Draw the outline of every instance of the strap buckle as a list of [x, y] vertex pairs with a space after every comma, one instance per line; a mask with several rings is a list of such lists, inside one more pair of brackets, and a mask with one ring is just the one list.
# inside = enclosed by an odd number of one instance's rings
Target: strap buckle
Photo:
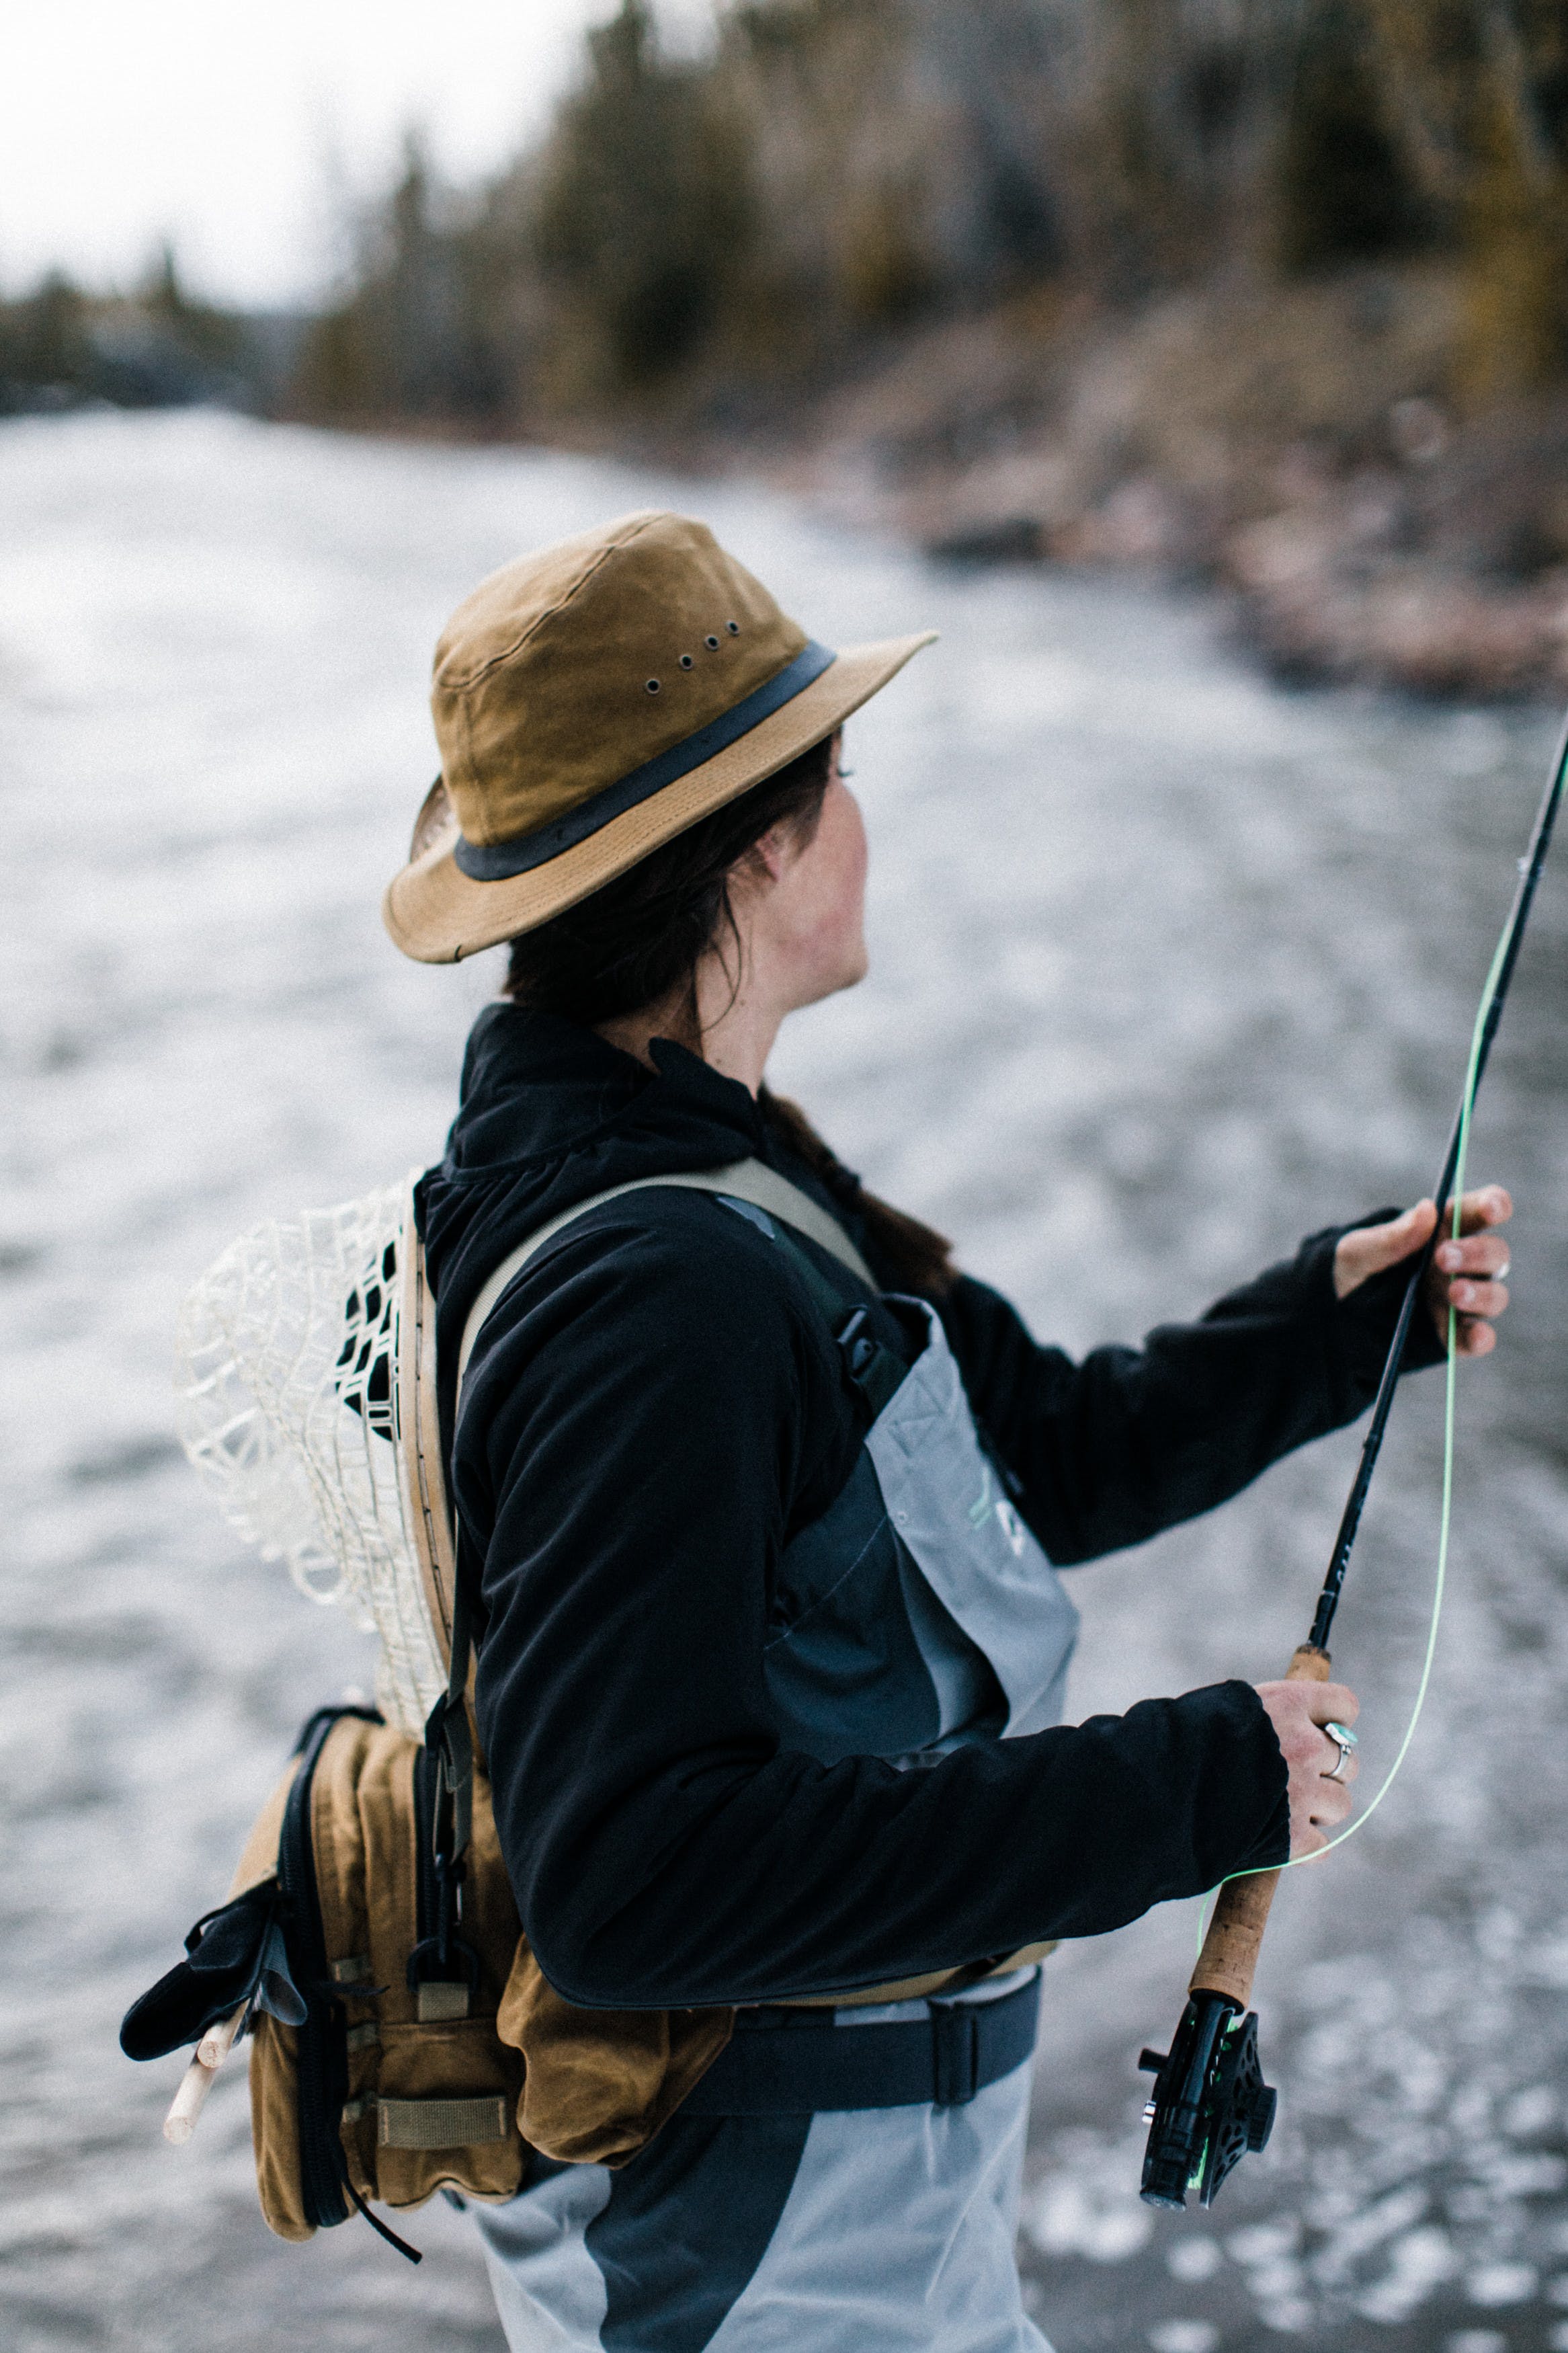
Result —
[[931, 2003], [933, 2104], [940, 2107], [965, 2105], [974, 2097], [979, 2087], [979, 2004]]
[[904, 1380], [910, 1367], [872, 1336], [867, 1309], [858, 1306], [834, 1335], [848, 1379], [865, 1400], [874, 1421], [879, 1417]]

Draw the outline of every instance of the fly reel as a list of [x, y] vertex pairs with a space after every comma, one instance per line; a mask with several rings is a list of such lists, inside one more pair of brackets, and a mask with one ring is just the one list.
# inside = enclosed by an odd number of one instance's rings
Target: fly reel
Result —
[[1138, 2066], [1157, 2078], [1143, 2116], [1150, 2126], [1140, 2193], [1146, 2203], [1167, 2209], [1184, 2210], [1188, 2191], [1196, 2191], [1201, 2206], [1210, 2207], [1220, 2187], [1244, 2153], [1263, 2151], [1276, 2118], [1277, 2093], [1263, 2081], [1258, 2046], [1256, 2012], [1245, 2011], [1226, 1995], [1200, 1990], [1190, 1998], [1167, 2055], [1144, 2049]]

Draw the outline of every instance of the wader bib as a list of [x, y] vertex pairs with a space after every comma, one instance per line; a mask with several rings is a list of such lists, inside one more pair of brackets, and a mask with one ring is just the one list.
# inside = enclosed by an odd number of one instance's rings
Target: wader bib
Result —
[[[537, 2163], [521, 2195], [507, 2206], [473, 2210], [512, 2353], [605, 2348], [632, 2353], [1042, 2353], [1046, 2341], [1023, 2312], [1014, 2252], [1038, 1996], [1038, 1968], [1031, 1964], [933, 1998], [742, 2009], [731, 2043], [647, 2147], [623, 2168]], [[831, 1764], [858, 1754], [925, 1770], [960, 1744], [1033, 1733], [1058, 1720], [1079, 1617], [982, 1441], [939, 1318], [923, 1302], [890, 1302], [910, 1335], [908, 1364], [859, 1333], [863, 1319], [778, 1221], [754, 1201], [718, 1193], [717, 1208], [749, 1219], [802, 1269], [874, 1417], [851, 1475], [833, 1504], [784, 1550], [762, 1667], [781, 1744]], [[464, 1345], [524, 1257], [569, 1220], [563, 1217], [531, 1239], [480, 1293]], [[814, 1235], [847, 1260], [847, 1237]]]

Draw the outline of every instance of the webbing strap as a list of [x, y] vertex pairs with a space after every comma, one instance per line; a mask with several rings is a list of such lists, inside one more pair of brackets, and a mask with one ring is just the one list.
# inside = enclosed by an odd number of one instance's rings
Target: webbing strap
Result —
[[1035, 2048], [1040, 1993], [1037, 1973], [1011, 1993], [985, 2001], [931, 2001], [929, 2018], [868, 2025], [804, 2022], [809, 2013], [740, 2010], [731, 2040], [680, 2105], [682, 2116], [771, 2116], [923, 2105], [959, 2105], [1026, 2063]]
[[477, 2097], [412, 2100], [379, 2099], [376, 2103], [377, 2143], [384, 2147], [414, 2150], [434, 2150], [503, 2142], [510, 2137], [509, 2102], [505, 2094]]
[[[447, 1688], [436, 1702], [425, 1726], [424, 1744], [436, 1767], [431, 1785], [432, 1817], [429, 1825], [431, 1854], [437, 1881], [448, 1893], [457, 1888], [471, 1831], [475, 1752], [467, 1704], [467, 1686], [472, 1646], [471, 1612], [467, 1586], [458, 1577], [454, 1588]], [[447, 1940], [456, 1910], [438, 1931], [442, 1962], [447, 1960]]]
[[719, 1169], [672, 1173], [626, 1182], [588, 1197], [541, 1225], [497, 1266], [478, 1293], [466, 1323], [458, 1355], [458, 1383], [459, 1395], [479, 1331], [506, 1288], [531, 1256], [567, 1225], [606, 1202], [638, 1190], [669, 1187], [734, 1196], [767, 1211], [826, 1250], [875, 1292], [875, 1278], [843, 1227], [815, 1200], [763, 1162], [750, 1158]]
[[[430, 1835], [438, 1873], [458, 1872], [470, 1838], [474, 1753], [466, 1700], [472, 1641], [471, 1605], [466, 1586], [457, 1572], [455, 1535], [437, 1443], [434, 1322], [411, 1198], [405, 1228], [406, 1252], [398, 1365], [398, 1417], [410, 1519], [435, 1632], [446, 1638], [449, 1682], [425, 1725], [425, 1745], [437, 1763]], [[637, 1190], [670, 1186], [734, 1196], [767, 1211], [818, 1243], [875, 1290], [875, 1280], [846, 1231], [820, 1205], [765, 1164], [752, 1158], [713, 1171], [680, 1172], [623, 1183], [581, 1200], [535, 1229], [492, 1271], [475, 1300], [465, 1324], [458, 1357], [458, 1395], [479, 1330], [515, 1274], [555, 1233], [602, 1203]], [[798, 1250], [796, 1256], [816, 1293], [831, 1289]]]

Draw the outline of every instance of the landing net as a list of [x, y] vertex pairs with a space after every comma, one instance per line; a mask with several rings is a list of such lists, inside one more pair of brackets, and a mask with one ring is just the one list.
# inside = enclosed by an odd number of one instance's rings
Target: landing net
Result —
[[289, 1222], [268, 1222], [234, 1242], [198, 1282], [183, 1306], [176, 1338], [175, 1380], [181, 1442], [230, 1525], [267, 1559], [282, 1559], [295, 1585], [314, 1602], [342, 1606], [357, 1626], [380, 1635], [376, 1700], [390, 1722], [417, 1736], [445, 1683], [412, 1544], [394, 1425], [398, 1252], [409, 1191], [403, 1183]]

